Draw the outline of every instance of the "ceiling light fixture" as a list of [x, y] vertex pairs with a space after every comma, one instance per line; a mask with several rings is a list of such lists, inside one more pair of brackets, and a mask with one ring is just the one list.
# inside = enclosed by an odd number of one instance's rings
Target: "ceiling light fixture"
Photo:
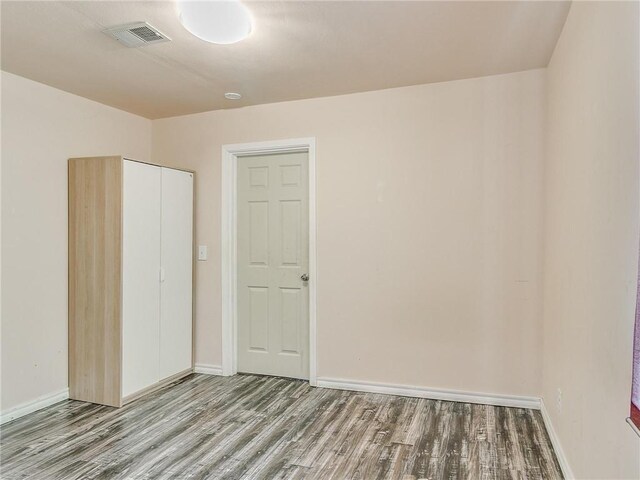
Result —
[[189, 0], [177, 2], [180, 22], [189, 32], [203, 40], [217, 44], [233, 44], [246, 38], [252, 32], [252, 21], [248, 9], [237, 0], [205, 0], [197, 1]]
[[224, 94], [225, 98], [231, 100], [238, 100], [242, 98], [242, 95], [239, 93], [232, 92], [228, 92]]

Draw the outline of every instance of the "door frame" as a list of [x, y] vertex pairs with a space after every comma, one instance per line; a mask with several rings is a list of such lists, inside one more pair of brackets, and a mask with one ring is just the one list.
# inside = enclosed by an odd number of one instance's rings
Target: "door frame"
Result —
[[316, 142], [315, 137], [222, 145], [221, 247], [222, 335], [222, 374], [226, 376], [235, 375], [237, 371], [237, 159], [242, 156], [294, 152], [308, 152], [309, 238], [309, 280], [308, 284], [309, 298], [309, 382], [312, 387], [317, 385], [316, 331], [317, 291], [316, 226]]

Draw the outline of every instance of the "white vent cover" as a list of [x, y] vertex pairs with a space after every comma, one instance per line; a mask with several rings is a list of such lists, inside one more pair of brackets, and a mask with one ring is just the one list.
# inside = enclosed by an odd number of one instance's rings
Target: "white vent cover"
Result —
[[152, 26], [145, 22], [140, 22], [131, 24], [116, 26], [103, 30], [104, 33], [114, 38], [127, 47], [132, 48], [158, 43], [170, 41], [171, 39]]

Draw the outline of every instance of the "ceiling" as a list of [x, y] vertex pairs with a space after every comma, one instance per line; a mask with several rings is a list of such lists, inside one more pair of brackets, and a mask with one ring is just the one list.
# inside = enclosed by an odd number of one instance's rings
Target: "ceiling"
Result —
[[[174, 2], [158, 1], [1, 1], [1, 69], [99, 102], [152, 119], [226, 108], [332, 95], [467, 78], [546, 67], [568, 13], [569, 2], [523, 1], [469, 2], [405, 1], [245, 1], [254, 19], [254, 31], [248, 39], [233, 45], [209, 44], [189, 34], [179, 23]], [[170, 37], [173, 41], [134, 49], [124, 47], [101, 32], [102, 28], [145, 20]], [[244, 97], [238, 101], [225, 100], [224, 92], [240, 92]]]

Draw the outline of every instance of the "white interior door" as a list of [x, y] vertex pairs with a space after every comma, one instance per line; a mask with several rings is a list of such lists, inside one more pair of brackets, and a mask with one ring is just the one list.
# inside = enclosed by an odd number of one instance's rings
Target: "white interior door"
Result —
[[122, 329], [122, 395], [125, 397], [159, 381], [159, 357], [160, 295], [159, 277], [160, 265], [161, 185], [161, 168], [125, 159], [123, 177], [123, 256]]
[[308, 155], [307, 152], [238, 157], [237, 268], [238, 276], [237, 295], [238, 371], [306, 379], [309, 377], [309, 329], [308, 284], [302, 277], [308, 273], [308, 252], [309, 248], [308, 227]]
[[160, 375], [161, 379], [181, 372], [192, 367], [192, 296], [193, 226], [193, 174], [186, 172], [162, 167], [162, 211], [161, 234], [161, 307], [160, 336]]

